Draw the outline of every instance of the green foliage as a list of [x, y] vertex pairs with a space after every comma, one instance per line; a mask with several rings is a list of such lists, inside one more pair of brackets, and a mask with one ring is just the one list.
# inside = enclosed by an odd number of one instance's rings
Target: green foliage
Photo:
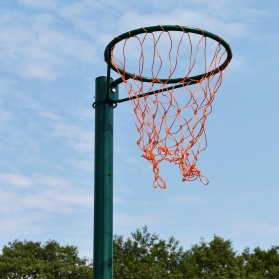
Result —
[[213, 241], [206, 243], [203, 238], [199, 244], [194, 245], [187, 251], [183, 251], [182, 247], [178, 247], [179, 242], [172, 237], [167, 241], [159, 239], [158, 235], [149, 233], [146, 226], [141, 230], [137, 229], [130, 238], [125, 239], [117, 234], [114, 238], [114, 279], [147, 279], [151, 278], [178, 279], [252, 279], [273, 278], [279, 279], [279, 246], [275, 246], [267, 251], [262, 250], [258, 247], [251, 253], [247, 247], [242, 254], [238, 254], [234, 249], [231, 241], [214, 235]]
[[48, 241], [42, 247], [40, 242], [25, 241], [23, 242], [16, 240], [13, 242], [9, 242], [7, 246], [3, 246], [2, 255], [0, 255], [0, 278], [11, 279], [88, 279], [92, 279], [93, 275], [92, 263], [88, 265], [86, 259], [80, 259], [78, 256], [78, 252], [77, 247], [71, 246], [66, 246], [62, 247], [55, 241]]
[[242, 256], [244, 263], [245, 270], [247, 279], [266, 278], [279, 279], [279, 246], [273, 246], [267, 251], [262, 250], [258, 247], [255, 248], [251, 254], [249, 247], [243, 251]]
[[[251, 252], [249, 248], [245, 248], [241, 254], [237, 254], [233, 247], [232, 242], [216, 236], [208, 243], [201, 239], [200, 243], [194, 245], [185, 252], [174, 237], [170, 237], [167, 241], [160, 239], [158, 235], [149, 233], [146, 226], [141, 230], [137, 229], [128, 239], [118, 235], [114, 235], [114, 279], [149, 279], [153, 278], [160, 279], [262, 279], [266, 278], [279, 279], [279, 246], [273, 246], [266, 251], [257, 247]], [[39, 242], [25, 241], [23, 242], [16, 240], [4, 246], [0, 260], [0, 279], [93, 279], [93, 263], [78, 257], [77, 247], [71, 246], [61, 246], [55, 241], [48, 241], [43, 245]]]
[[202, 239], [199, 245], [193, 245], [191, 249], [185, 252], [184, 260], [183, 273], [186, 279], [187, 278], [211, 279], [215, 278], [226, 279], [244, 278], [244, 272], [241, 258], [237, 256], [232, 246], [232, 242], [229, 240], [225, 240], [215, 235], [214, 238], [211, 242], [207, 243]]
[[143, 279], [156, 278], [177, 279], [182, 278], [179, 268], [183, 259], [183, 252], [182, 247], [178, 247], [178, 242], [172, 237], [167, 241], [158, 239], [160, 238], [155, 234], [150, 234], [147, 229], [145, 226], [141, 231], [138, 229], [133, 233], [131, 238], [124, 240], [123, 236], [116, 235], [114, 238], [114, 279]]

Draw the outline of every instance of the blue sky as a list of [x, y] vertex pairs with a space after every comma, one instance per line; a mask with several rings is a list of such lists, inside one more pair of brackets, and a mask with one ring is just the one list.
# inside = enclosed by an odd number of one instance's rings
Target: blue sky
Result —
[[[206, 123], [208, 147], [200, 156], [198, 166], [211, 182], [206, 187], [198, 181], [183, 183], [177, 165], [164, 164], [161, 169], [167, 184], [166, 190], [152, 188], [153, 176], [151, 165], [143, 159], [136, 143], [138, 137], [133, 120], [133, 110], [130, 103], [121, 103], [114, 111], [115, 123], [114, 156], [114, 232], [127, 236], [136, 229], [147, 225], [151, 231], [166, 239], [172, 235], [187, 249], [203, 237], [210, 242], [214, 234], [233, 241], [235, 249], [241, 252], [247, 246], [253, 248], [258, 245], [264, 249], [279, 243], [279, 191], [278, 176], [279, 170], [278, 61], [278, 0], [264, 1], [259, 0], [237, 1], [216, 0], [164, 1], [99, 1], [13, 0], [1, 2], [0, 11], [0, 221], [0, 247], [15, 239], [39, 241], [54, 239], [63, 244], [78, 245], [81, 256], [92, 257], [93, 235], [93, 211], [94, 111], [91, 106], [94, 100], [95, 78], [106, 74], [106, 65], [103, 59], [104, 48], [114, 37], [130, 30], [145, 26], [172, 24], [197, 27], [216, 33], [229, 42], [234, 56], [213, 104], [213, 111]], [[125, 87], [120, 86], [122, 96], [126, 95]]]

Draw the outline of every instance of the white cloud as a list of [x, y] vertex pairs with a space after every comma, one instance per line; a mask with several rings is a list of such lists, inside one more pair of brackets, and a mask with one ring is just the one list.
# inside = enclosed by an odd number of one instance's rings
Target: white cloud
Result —
[[55, 124], [53, 134], [52, 132], [51, 136], [60, 137], [66, 139], [66, 142], [74, 149], [81, 152], [93, 151], [94, 149], [94, 132], [92, 131], [83, 131], [81, 127], [70, 125], [61, 122], [57, 124]]
[[[6, 124], [10, 117], [10, 112], [5, 110], [1, 110], [0, 111], [0, 133], [3, 130], [6, 125]], [[1, 109], [1, 106], [0, 108]]]
[[278, 235], [279, 237], [279, 225], [273, 225], [267, 222], [263, 221], [254, 221], [246, 220], [242, 220], [234, 223], [234, 227], [248, 232], [251, 234], [253, 234], [265, 236]]
[[[17, 81], [15, 79], [7, 78], [0, 78], [0, 94], [2, 94], [6, 93], [6, 90], [10, 90], [10, 89], [13, 85], [17, 84]], [[1, 99], [2, 99], [1, 97], [0, 101], [1, 103]]]
[[[3, 42], [1, 59], [5, 68], [12, 72], [24, 77], [50, 80], [57, 79], [67, 74], [78, 74], [80, 65], [91, 64], [102, 57], [99, 47], [104, 46], [117, 35], [139, 27], [162, 24], [179, 24], [189, 26], [198, 27], [218, 34], [225, 39], [238, 38], [247, 35], [247, 22], [252, 21], [267, 15], [266, 12], [255, 9], [246, 9], [246, 13], [238, 11], [246, 8], [234, 8], [229, 1], [217, 1], [209, 4], [206, 0], [190, 1], [184, 4], [179, 3], [179, 9], [172, 3], [166, 3], [162, 6], [155, 0], [150, 2], [144, 1], [139, 5], [141, 9], [132, 9], [136, 4], [127, 3], [121, 7], [116, 2], [106, 1], [99, 3], [88, 0], [64, 4], [54, 1], [17, 0], [28, 8], [37, 8], [40, 13], [33, 15], [17, 10], [4, 13], [1, 17], [2, 26], [0, 38]], [[99, 16], [106, 6], [115, 8], [114, 17], [112, 12], [107, 13], [105, 19]], [[59, 23], [61, 22], [71, 28], [71, 33]], [[196, 9], [197, 2], [203, 5], [203, 9]], [[150, 7], [150, 10], [142, 9], [143, 6]]]
[[69, 19], [74, 19], [78, 18], [79, 19], [83, 17], [87, 17], [91, 15], [91, 11], [95, 11], [105, 6], [104, 5], [102, 2], [98, 2], [90, 1], [86, 0], [88, 1], [79, 1], [68, 5], [68, 4], [63, 6], [63, 8], [59, 11], [57, 12], [61, 15], [68, 18]]
[[68, 188], [64, 190], [54, 188], [52, 189], [48, 189], [41, 191], [38, 193], [31, 194], [22, 198], [21, 202], [25, 209], [26, 208], [40, 210], [47, 212], [66, 213], [70, 213], [74, 211], [77, 206], [88, 207], [92, 207], [93, 201], [93, 196], [88, 194], [88, 193], [79, 189]]
[[3, 187], [4, 184], [7, 185], [15, 186], [21, 188], [29, 188], [33, 185], [33, 181], [29, 178], [25, 176], [19, 174], [1, 173], [0, 174], [0, 181]]
[[202, 11], [187, 9], [175, 9], [166, 13], [148, 14], [140, 14], [136, 12], [131, 11], [124, 13], [119, 22], [119, 30], [123, 30], [127, 29], [127, 22], [131, 23], [129, 26], [130, 30], [146, 26], [159, 25], [157, 24], [166, 25], [175, 25], [179, 24], [181, 25], [204, 29], [211, 32], [219, 34], [220, 36], [231, 37], [241, 37], [245, 35], [245, 25], [241, 23], [235, 22], [227, 22], [220, 19], [214, 15], [208, 14]]
[[[70, 66], [73, 62], [76, 66], [80, 63], [85, 64], [94, 62], [94, 52], [95, 48], [91, 42], [82, 38], [74, 33], [70, 33], [64, 30], [57, 24], [56, 19], [53, 15], [46, 14], [42, 14], [31, 16], [26, 13], [20, 12], [6, 12], [0, 23], [2, 25], [0, 39], [2, 43], [1, 50], [1, 59], [5, 68], [24, 77], [30, 78], [49, 79], [54, 79], [69, 73]], [[76, 71], [73, 68], [72, 73]]]
[[54, 129], [54, 133], [53, 131], [52, 136], [57, 136], [64, 137], [68, 139], [71, 139], [75, 137], [81, 133], [81, 128], [77, 126], [70, 125], [60, 122], [56, 124], [55, 123]]
[[57, 7], [57, 1], [53, 0], [42, 0], [38, 1], [34, 0], [16, 0], [20, 3], [31, 8], [53, 8]]
[[94, 165], [93, 160], [87, 161], [89, 160], [81, 160], [67, 159], [65, 162], [70, 165], [74, 167], [74, 168], [79, 170], [88, 171], [92, 172], [94, 168]]
[[122, 203], [123, 201], [123, 199], [119, 197], [115, 196], [113, 198], [113, 202], [118, 203]]
[[40, 174], [34, 174], [33, 177], [34, 183], [38, 184], [39, 185], [44, 185], [52, 188], [61, 189], [69, 188], [71, 184], [67, 179], [59, 177], [52, 176]]
[[[67, 214], [86, 209], [92, 209], [93, 205], [93, 192], [83, 188], [67, 179], [62, 177], [52, 176], [41, 174], [34, 174], [29, 177], [13, 173], [7, 174], [0, 173], [0, 224], [1, 222], [0, 231], [12, 231], [25, 230], [27, 226], [32, 227], [34, 226], [38, 228], [40, 227], [38, 223], [42, 219], [61, 214]], [[18, 221], [14, 222], [9, 221], [14, 219]], [[6, 217], [9, 216], [9, 220]]]
[[148, 214], [134, 215], [130, 215], [115, 213], [114, 216], [114, 227], [118, 230], [121, 228], [129, 227], [130, 228], [141, 227], [145, 225], [149, 226], [152, 225], [158, 225], [163, 224], [165, 225], [170, 222], [170, 219], [166, 218], [167, 219], [162, 218], [162, 216], [157, 214]]
[[126, 163], [131, 164], [136, 164], [140, 162], [136, 159], [132, 158], [127, 158], [125, 161]]
[[[244, 73], [252, 72], [253, 70], [250, 66], [249, 68], [248, 60], [245, 56], [241, 56], [239, 55], [241, 54], [237, 53], [235, 54], [234, 54], [233, 58], [230, 63], [229, 67], [226, 69], [230, 72], [233, 71], [234, 73], [239, 72], [246, 72]], [[235, 47], [231, 46], [232, 50], [232, 52], [234, 52], [234, 48]]]
[[203, 196], [191, 195], [181, 195], [179, 196], [173, 196], [170, 198], [170, 202], [174, 203], [176, 205], [182, 206], [181, 205], [187, 206], [191, 205], [203, 204], [207, 202], [208, 200], [209, 199]]
[[250, 8], [249, 6], [249, 8], [245, 8], [241, 9], [241, 12], [240, 12], [243, 17], [246, 17], [247, 21], [253, 23], [261, 21], [262, 19], [267, 17], [271, 15], [267, 10]]
[[47, 119], [54, 120], [60, 120], [61, 118], [60, 116], [50, 111], [44, 111], [37, 114]]
[[49, 216], [46, 214], [39, 213], [33, 212], [28, 212], [30, 213], [25, 215], [21, 214], [17, 214], [19, 213], [13, 215], [9, 214], [8, 217], [4, 216], [0, 216], [1, 227], [0, 230], [1, 233], [8, 233], [9, 238], [11, 234], [15, 234], [20, 235], [24, 232], [28, 232], [32, 231], [32, 233], [41, 233], [47, 229], [45, 226], [42, 226], [38, 223], [42, 222], [46, 222]]
[[81, 140], [81, 141], [73, 145], [73, 148], [77, 151], [82, 152], [86, 152], [91, 151], [93, 155], [94, 145], [94, 133], [92, 132], [83, 132], [83, 133], [80, 138]]

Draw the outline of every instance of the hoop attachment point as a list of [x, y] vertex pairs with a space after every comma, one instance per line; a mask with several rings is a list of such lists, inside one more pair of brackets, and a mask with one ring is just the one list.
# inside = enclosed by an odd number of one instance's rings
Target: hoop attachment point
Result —
[[109, 103], [113, 105], [113, 108], [116, 108], [117, 106], [117, 101], [116, 101], [109, 99], [105, 99], [107, 100], [97, 101], [92, 104], [93, 109], [94, 108], [95, 109], [98, 104]]
[[[104, 103], [113, 105], [113, 108], [116, 108], [117, 106], [119, 93], [118, 95], [118, 85], [110, 86], [109, 87], [107, 91], [107, 81], [105, 77], [99, 77], [96, 79], [101, 78], [103, 78], [103, 80], [100, 84], [98, 90], [101, 93], [97, 95], [95, 100], [96, 100], [92, 105], [93, 108], [95, 109], [98, 104], [104, 104]], [[112, 78], [111, 77], [109, 85], [113, 82]], [[96, 90], [97, 92], [97, 87]]]

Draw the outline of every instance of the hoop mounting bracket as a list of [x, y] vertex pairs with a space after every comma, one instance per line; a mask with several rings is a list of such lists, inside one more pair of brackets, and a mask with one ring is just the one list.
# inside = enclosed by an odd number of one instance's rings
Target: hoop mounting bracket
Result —
[[[103, 83], [101, 86], [102, 88], [102, 92], [101, 97], [99, 93], [98, 97], [96, 94], [96, 100], [92, 105], [92, 106], [95, 110], [95, 107], [99, 104], [112, 104], [114, 109], [116, 106], [117, 108], [118, 98], [119, 94], [118, 85], [113, 85], [112, 87], [110, 82], [109, 86], [110, 84], [108, 91], [106, 88], [108, 83], [104, 82]], [[103, 78], [101, 77], [100, 77], [98, 78]], [[112, 77], [111, 80], [112, 82]]]

